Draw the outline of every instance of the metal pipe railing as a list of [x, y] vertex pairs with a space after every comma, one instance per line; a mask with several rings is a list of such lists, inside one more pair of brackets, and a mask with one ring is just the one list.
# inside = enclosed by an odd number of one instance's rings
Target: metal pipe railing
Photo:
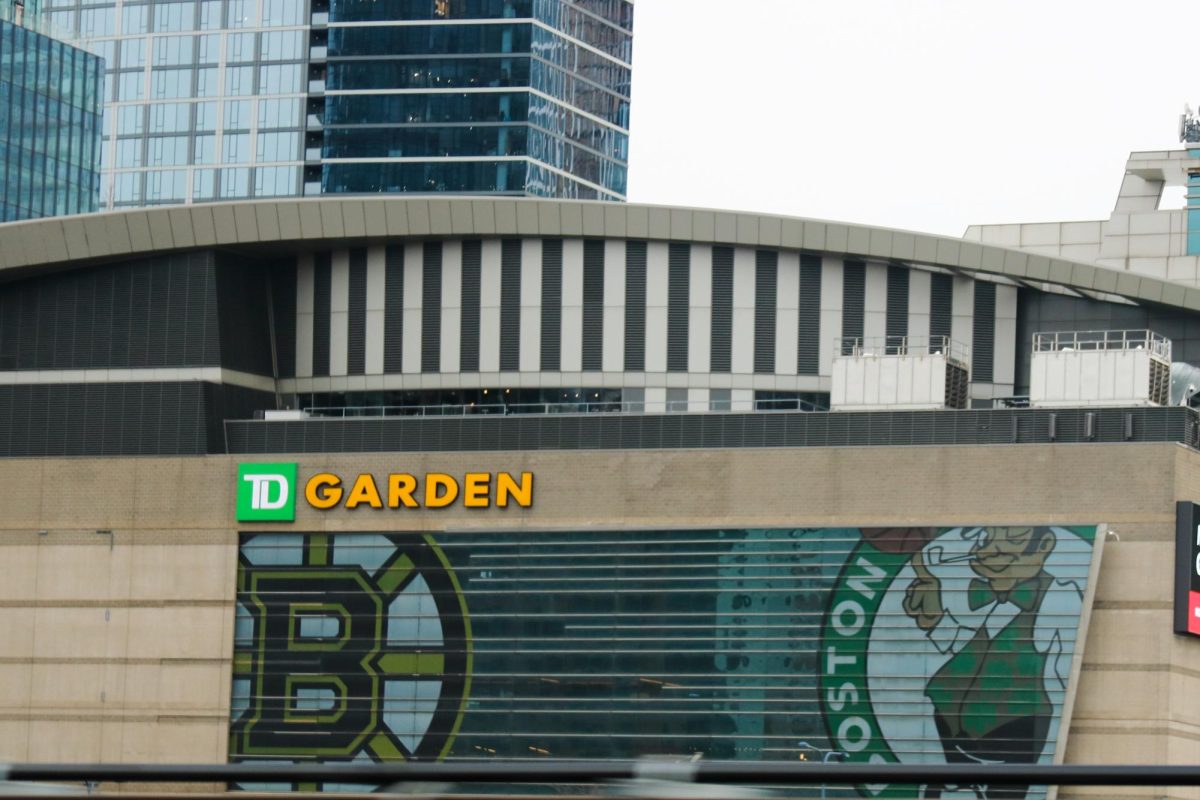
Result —
[[439, 763], [345, 764], [263, 764], [247, 763], [204, 765], [172, 764], [16, 764], [0, 769], [0, 778], [16, 781], [195, 782], [266, 783], [328, 782], [381, 785], [420, 781], [487, 783], [591, 783], [642, 778], [712, 784], [846, 785], [857, 784], [920, 783], [972, 785], [1200, 786], [1200, 765], [1146, 765], [890, 764], [795, 762], [667, 761], [611, 762], [603, 761], [472, 761]]

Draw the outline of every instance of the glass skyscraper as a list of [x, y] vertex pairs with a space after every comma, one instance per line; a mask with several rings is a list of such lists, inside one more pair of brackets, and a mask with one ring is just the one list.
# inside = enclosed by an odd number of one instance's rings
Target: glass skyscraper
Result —
[[622, 200], [626, 186], [633, 3], [622, 0], [42, 0], [46, 17], [90, 43], [107, 59], [101, 201], [104, 207], [337, 193], [476, 193]]
[[99, 57], [47, 34], [34, 6], [0, 0], [0, 222], [97, 210], [99, 180], [98, 161], [103, 65]]

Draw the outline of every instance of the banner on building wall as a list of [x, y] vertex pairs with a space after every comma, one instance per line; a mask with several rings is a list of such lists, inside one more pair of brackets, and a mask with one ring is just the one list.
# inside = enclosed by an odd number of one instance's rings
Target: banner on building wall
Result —
[[[653, 754], [753, 760], [829, 759], [873, 763], [1049, 763], [1055, 755], [1093, 556], [1095, 526], [967, 526], [950, 528], [657, 530], [463, 533], [434, 537], [420, 534], [244, 534], [240, 549], [230, 752], [232, 759], [371, 761], [470, 758], [630, 759]], [[867, 797], [1025, 797], [1027, 787], [859, 786]]]
[[1184, 501], [1176, 503], [1176, 544], [1174, 610], [1174, 633], [1184, 635], [1200, 636], [1200, 505]]

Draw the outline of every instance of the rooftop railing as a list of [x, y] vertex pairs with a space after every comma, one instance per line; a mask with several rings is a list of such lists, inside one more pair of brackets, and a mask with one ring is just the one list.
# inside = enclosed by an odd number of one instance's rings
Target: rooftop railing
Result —
[[863, 357], [929, 355], [944, 355], [949, 360], [965, 365], [969, 362], [969, 348], [964, 343], [953, 340], [946, 336], [884, 336], [882, 337], [847, 337], [835, 338], [834, 357]]
[[1145, 350], [1169, 363], [1172, 355], [1172, 344], [1169, 339], [1152, 331], [1143, 329], [1133, 330], [1108, 330], [1052, 332], [1038, 332], [1033, 335], [1033, 353], [1084, 351], [1122, 351]]

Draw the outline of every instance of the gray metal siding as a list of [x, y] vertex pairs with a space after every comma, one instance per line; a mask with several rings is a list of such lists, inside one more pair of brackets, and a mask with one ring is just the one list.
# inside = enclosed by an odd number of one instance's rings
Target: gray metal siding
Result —
[[314, 293], [313, 336], [313, 376], [326, 376], [330, 375], [331, 325], [331, 254], [327, 252], [315, 254], [314, 263]]
[[561, 239], [543, 240], [542, 270], [541, 341], [541, 370], [546, 371], [559, 371], [561, 367], [562, 290], [563, 243]]
[[775, 358], [778, 264], [778, 252], [759, 249], [755, 255], [754, 354], [753, 358], [754, 372], [758, 374], [770, 374], [775, 372]]
[[820, 360], [820, 315], [822, 268], [821, 257], [816, 255], [802, 254], [800, 258], [800, 276], [797, 357], [797, 374], [818, 376]]
[[624, 371], [629, 372], [639, 372], [645, 370], [646, 294], [647, 270], [647, 241], [627, 241], [626, 246], [624, 346]]
[[520, 368], [521, 268], [522, 244], [519, 239], [506, 239], [501, 242], [500, 348], [500, 369], [504, 371], [517, 372]]
[[584, 240], [583, 266], [582, 369], [586, 371], [601, 371], [603, 367], [603, 320], [605, 241], [598, 239]]
[[460, 371], [466, 373], [478, 372], [480, 357], [480, 326], [482, 242], [478, 240], [463, 241], [461, 295], [460, 345]]
[[712, 253], [712, 306], [710, 371], [714, 373], [727, 373], [731, 371], [732, 348], [733, 284], [733, 248], [714, 245]]
[[689, 308], [691, 261], [691, 244], [674, 242], [669, 245], [668, 262], [667, 355], [667, 371], [672, 372], [687, 372], [689, 357]]
[[404, 247], [401, 243], [387, 246], [385, 256], [384, 341], [384, 372], [389, 373], [401, 373], [403, 365], [403, 322], [404, 300]]
[[421, 370], [424, 374], [440, 372], [441, 325], [442, 305], [441, 297], [442, 277], [442, 241], [426, 241], [423, 246], [422, 285]]

